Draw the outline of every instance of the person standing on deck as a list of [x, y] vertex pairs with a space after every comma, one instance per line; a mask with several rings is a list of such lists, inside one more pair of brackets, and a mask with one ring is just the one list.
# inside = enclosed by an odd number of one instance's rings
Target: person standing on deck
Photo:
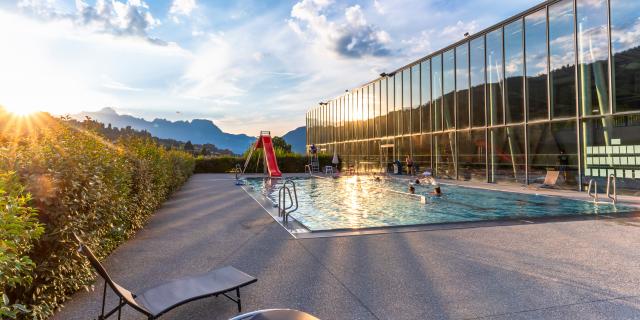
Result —
[[407, 167], [407, 173], [408, 175], [412, 175], [414, 174], [413, 170], [414, 162], [413, 164], [413, 159], [409, 156], [407, 156], [405, 160]]

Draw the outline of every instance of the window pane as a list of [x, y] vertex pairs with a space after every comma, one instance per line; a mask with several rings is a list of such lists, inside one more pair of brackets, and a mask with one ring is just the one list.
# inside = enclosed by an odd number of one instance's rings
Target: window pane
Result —
[[346, 122], [345, 127], [347, 140], [351, 140], [352, 138], [352, 113], [351, 102], [351, 98], [349, 93], [347, 93], [344, 97], [344, 99], [346, 110], [345, 109], [346, 115], [345, 120]]
[[526, 82], [527, 88], [528, 119], [533, 120], [548, 119], [547, 96], [547, 43], [546, 10], [542, 9], [525, 17], [526, 70], [527, 78]]
[[381, 96], [381, 106], [380, 104], [381, 112], [380, 110], [381, 118], [380, 124], [381, 136], [383, 137], [387, 135], [387, 104], [388, 106], [387, 97], [387, 79], [385, 78], [380, 81], [381, 88], [380, 92]]
[[453, 179], [456, 177], [455, 168], [455, 134], [451, 132], [434, 135], [434, 160], [433, 158], [434, 167], [435, 178], [444, 178]]
[[456, 100], [457, 128], [469, 128], [469, 74], [468, 51], [468, 43], [466, 43], [456, 48]]
[[505, 76], [506, 94], [505, 98], [506, 106], [506, 121], [510, 123], [524, 122], [523, 71], [524, 58], [523, 51], [523, 29], [522, 20], [518, 20], [505, 26]]
[[403, 84], [402, 89], [403, 124], [402, 125], [404, 134], [411, 134], [411, 76], [410, 69], [406, 68], [408, 69], [403, 70], [402, 73]]
[[339, 99], [341, 100], [342, 108], [342, 140], [345, 141], [349, 139], [347, 135], [348, 117], [346, 101], [346, 99], [344, 95]]
[[329, 120], [328, 119], [329, 125], [329, 142], [332, 143], [334, 142], [334, 135], [335, 121], [334, 117], [335, 115], [334, 110], [335, 110], [333, 101], [331, 101], [328, 106], [328, 110]]
[[361, 139], [365, 139], [367, 138], [368, 126], [368, 100], [367, 102], [368, 92], [367, 87], [365, 87], [360, 89], [361, 113], [361, 122], [362, 126], [361, 131]]
[[560, 172], [560, 176], [558, 180], [558, 186], [568, 186], [575, 190], [578, 180], [578, 163], [577, 146], [576, 125], [575, 121], [534, 124], [528, 125], [529, 155], [529, 182], [540, 184], [544, 183], [547, 172], [551, 170]]
[[374, 98], [374, 85], [372, 84], [368, 86], [369, 93], [368, 91], [368, 103], [369, 107], [368, 122], [369, 127], [368, 130], [368, 134], [367, 138], [371, 138], [375, 137], [375, 110], [376, 104]]
[[636, 1], [620, 0], [611, 0], [611, 22], [612, 28], [611, 32], [612, 40], [614, 87], [615, 96], [614, 105], [615, 112], [619, 112], [640, 110], [640, 62], [640, 37], [636, 35], [640, 32], [640, 2]]
[[413, 151], [413, 155], [414, 165], [416, 165], [415, 172], [419, 172], [431, 167], [431, 158], [430, 160], [431, 152], [431, 135], [421, 134], [423, 135], [418, 135], [412, 136]]
[[478, 130], [462, 131], [458, 132], [458, 162], [459, 166], [458, 179], [468, 181], [475, 181], [486, 182], [486, 151], [487, 144], [486, 142], [485, 129]]
[[623, 115], [584, 120], [582, 125], [583, 141], [583, 163], [585, 170], [584, 174], [588, 180], [595, 179], [599, 187], [599, 192], [603, 192], [606, 185], [606, 177], [612, 174], [616, 176], [616, 185], [618, 194], [632, 194], [637, 196], [640, 188], [640, 161], [637, 148], [640, 144], [640, 135], [636, 134], [640, 131], [640, 115]]
[[432, 71], [432, 110], [431, 114], [433, 123], [432, 124], [433, 131], [438, 131], [442, 130], [442, 63], [442, 57], [443, 56], [439, 55], [432, 58], [432, 63], [431, 67]]
[[397, 134], [396, 130], [397, 130], [396, 118], [395, 103], [395, 75], [387, 78], [387, 89], [388, 109], [387, 130], [388, 136], [392, 136]]
[[578, 35], [578, 56], [580, 72], [581, 111], [583, 115], [605, 114], [609, 113], [608, 100], [608, 46], [607, 23], [607, 0], [592, 0], [590, 1], [578, 1], [577, 5]]
[[487, 104], [490, 121], [490, 125], [496, 125], [504, 123], [503, 112], [503, 97], [502, 93], [503, 81], [503, 72], [502, 37], [502, 30], [498, 29], [488, 34], [486, 38], [487, 44], [487, 77], [488, 81], [487, 85], [488, 95], [488, 100]]
[[471, 83], [471, 112], [472, 122], [474, 127], [485, 126], [485, 95], [484, 91], [485, 75], [485, 53], [484, 38], [482, 37], [471, 41], [470, 46], [470, 61]]
[[431, 132], [431, 119], [430, 115], [431, 97], [431, 84], [430, 59], [421, 63], [421, 102], [422, 124], [422, 132]]
[[373, 97], [374, 101], [373, 106], [374, 104], [374, 132], [374, 137], [380, 137], [380, 85], [380, 81], [376, 81], [373, 85], [374, 95]]
[[443, 108], [444, 126], [444, 130], [455, 128], [454, 115], [454, 104], [455, 82], [455, 58], [454, 51], [451, 50], [444, 53], [443, 58]]
[[341, 107], [340, 98], [336, 98], [335, 100], [334, 98], [334, 102], [335, 110], [334, 108], [335, 116], [335, 141], [340, 143], [341, 139], [341, 118], [342, 114]]
[[565, 117], [576, 116], [575, 95], [575, 70], [574, 27], [573, 0], [564, 0], [549, 7], [549, 29], [550, 47], [551, 113], [552, 118]]
[[403, 94], [402, 87], [403, 74], [400, 72], [395, 75], [395, 92], [394, 96], [395, 112], [395, 121], [394, 125], [396, 129], [395, 130], [395, 135], [402, 135], [404, 131], [403, 124], [404, 119], [403, 115], [402, 94]]
[[506, 127], [491, 129], [490, 134], [492, 149], [492, 154], [490, 160], [490, 182], [509, 182], [524, 183], [526, 162], [525, 161], [525, 153], [524, 130], [524, 126], [515, 126], [511, 127]]
[[359, 103], [358, 102], [358, 90], [356, 90], [351, 94], [353, 113], [352, 112], [353, 119], [352, 117], [353, 123], [353, 139], [359, 139], [359, 122], [360, 114], [358, 108]]
[[412, 133], [420, 133], [420, 122], [421, 118], [420, 111], [420, 65], [418, 64], [411, 68], [411, 113]]

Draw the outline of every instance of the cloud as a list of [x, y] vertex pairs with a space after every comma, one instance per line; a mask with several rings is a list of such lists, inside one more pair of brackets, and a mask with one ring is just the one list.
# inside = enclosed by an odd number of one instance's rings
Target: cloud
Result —
[[197, 5], [195, 0], [174, 0], [170, 9], [170, 14], [179, 15], [183, 15], [187, 16], [191, 14], [192, 11], [196, 8], [197, 8]]
[[291, 11], [291, 18], [288, 26], [295, 32], [311, 42], [317, 41], [331, 51], [343, 57], [356, 58], [367, 56], [375, 56], [380, 57], [389, 56], [393, 53], [387, 46], [391, 40], [388, 33], [368, 23], [360, 5], [356, 5], [346, 8], [344, 12], [344, 19], [333, 21], [329, 20], [324, 13], [330, 6], [332, 2], [325, 0], [302, 0], [294, 5]]
[[198, 7], [196, 0], [173, 0], [172, 4], [169, 11], [169, 14], [175, 23], [180, 23], [179, 16], [190, 16], [194, 9]]
[[380, 1], [376, 0], [374, 0], [373, 3], [374, 7], [378, 13], [382, 15], [386, 13], [386, 9], [384, 5], [382, 5]]
[[22, 12], [46, 21], [51, 20], [67, 20], [72, 21], [75, 25], [85, 27], [92, 31], [100, 33], [105, 33], [117, 36], [126, 36], [143, 38], [155, 44], [164, 45], [168, 45], [164, 41], [149, 36], [148, 31], [153, 28], [160, 25], [160, 21], [154, 18], [149, 9], [149, 7], [143, 0], [130, 0], [125, 3], [117, 0], [97, 0], [93, 7], [83, 0], [75, 0], [75, 12], [67, 12], [61, 11], [56, 8], [54, 0], [19, 0], [18, 5]]
[[[175, 93], [186, 98], [203, 100], [212, 99], [222, 99], [229, 100], [235, 97], [242, 96], [246, 91], [242, 85], [240, 85], [238, 80], [245, 75], [242, 66], [246, 65], [246, 57], [234, 54], [234, 46], [223, 33], [218, 34], [211, 34], [207, 40], [197, 49], [188, 67], [175, 88]], [[253, 55], [249, 55], [249, 59], [253, 59]]]
[[463, 38], [465, 33], [473, 34], [478, 28], [478, 23], [474, 20], [468, 21], [470, 22], [465, 22], [458, 20], [455, 24], [447, 26], [440, 32], [440, 36], [445, 37], [452, 43]]

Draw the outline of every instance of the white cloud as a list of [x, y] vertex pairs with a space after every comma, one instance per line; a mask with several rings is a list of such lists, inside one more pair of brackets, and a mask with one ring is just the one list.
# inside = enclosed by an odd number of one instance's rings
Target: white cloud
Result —
[[174, 22], [180, 23], [179, 16], [190, 16], [194, 9], [198, 7], [196, 0], [173, 0], [172, 4], [169, 11], [169, 14]]
[[379, 1], [378, 0], [374, 0], [373, 3], [374, 7], [377, 12], [378, 13], [382, 15], [386, 13], [386, 9], [384, 5]]
[[154, 18], [149, 10], [149, 6], [143, 0], [130, 0], [126, 2], [122, 2], [117, 0], [97, 0], [94, 6], [89, 5], [85, 0], [75, 0], [75, 11], [67, 12], [57, 9], [57, 2], [54, 0], [21, 0], [18, 4], [18, 8], [25, 13], [38, 18], [44, 21], [55, 20], [67, 20], [73, 22], [75, 25], [89, 29], [95, 32], [107, 33], [119, 36], [132, 36], [145, 38], [153, 43], [165, 45], [164, 41], [150, 37], [147, 32], [156, 26], [160, 25], [160, 21]]
[[464, 22], [459, 20], [453, 25], [450, 25], [446, 27], [440, 32], [440, 36], [445, 37], [452, 43], [463, 38], [465, 33], [473, 34], [478, 28], [478, 24], [476, 20], [472, 20], [468, 22]]
[[393, 53], [386, 46], [391, 41], [388, 33], [368, 23], [360, 6], [356, 5], [346, 8], [344, 12], [344, 20], [330, 21], [324, 13], [331, 5], [330, 1], [302, 0], [294, 5], [291, 11], [291, 19], [289, 25], [293, 31], [302, 36], [308, 41], [320, 43], [332, 52], [341, 56], [355, 58], [366, 56], [388, 56]]

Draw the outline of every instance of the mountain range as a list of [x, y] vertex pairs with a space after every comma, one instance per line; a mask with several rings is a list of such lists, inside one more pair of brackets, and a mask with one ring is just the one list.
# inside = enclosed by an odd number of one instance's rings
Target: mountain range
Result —
[[298, 153], [304, 154], [306, 151], [306, 127], [302, 126], [291, 131], [282, 136], [282, 137], [287, 143], [292, 145], [292, 151]]
[[[130, 127], [137, 130], [146, 130], [153, 136], [164, 139], [173, 139], [186, 142], [190, 141], [195, 144], [204, 144], [209, 143], [214, 144], [217, 148], [228, 149], [237, 154], [242, 154], [257, 138], [243, 134], [233, 134], [224, 132], [210, 120], [202, 119], [194, 119], [190, 121], [171, 121], [164, 119], [155, 119], [151, 121], [128, 115], [118, 114], [113, 108], [105, 108], [94, 112], [82, 112], [71, 116], [82, 121], [86, 116], [105, 124], [110, 124], [114, 127], [123, 128]], [[302, 127], [294, 130], [284, 135], [283, 138], [291, 145], [293, 151], [304, 153], [306, 141], [306, 130]]]

